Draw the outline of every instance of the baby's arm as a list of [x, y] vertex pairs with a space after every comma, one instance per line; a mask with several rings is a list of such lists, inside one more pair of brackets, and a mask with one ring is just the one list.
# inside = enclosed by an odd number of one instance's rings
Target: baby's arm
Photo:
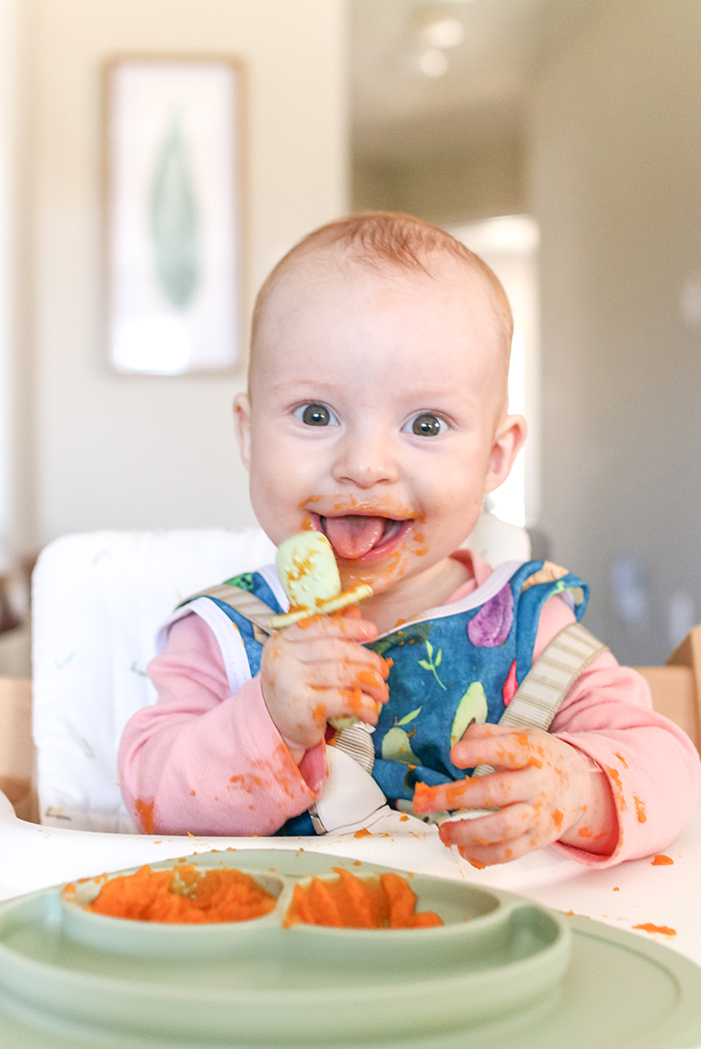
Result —
[[323, 745], [311, 749], [295, 763], [269, 714], [257, 675], [232, 697], [218, 644], [208, 626], [193, 613], [172, 625], [166, 650], [150, 663], [149, 672], [159, 695], [156, 705], [140, 710], [129, 722], [123, 734], [119, 756], [120, 781], [125, 802], [137, 826], [148, 833], [252, 835], [273, 833], [289, 818], [306, 810], [322, 789], [326, 773]]
[[[466, 857], [479, 865], [505, 861], [555, 840], [576, 858], [589, 865], [604, 866], [660, 851], [676, 836], [690, 816], [701, 789], [701, 769], [694, 745], [679, 728], [653, 711], [648, 686], [635, 671], [619, 666], [612, 655], [604, 652], [578, 679], [560, 708], [548, 734], [534, 730], [506, 735], [492, 726], [474, 726], [456, 747], [454, 763], [467, 767], [483, 762], [502, 767], [498, 775], [439, 788], [437, 797], [420, 790], [418, 806], [424, 811], [485, 805], [506, 805], [505, 811], [476, 821], [442, 825], [441, 836], [447, 844], [457, 844]], [[551, 637], [575, 618], [558, 597], [545, 605], [535, 653], [536, 657]]]

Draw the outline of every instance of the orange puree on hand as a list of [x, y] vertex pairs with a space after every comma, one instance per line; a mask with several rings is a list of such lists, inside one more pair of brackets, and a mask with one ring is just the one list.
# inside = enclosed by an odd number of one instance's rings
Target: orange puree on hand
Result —
[[276, 904], [276, 898], [263, 889], [251, 876], [236, 869], [216, 869], [200, 873], [190, 864], [163, 871], [153, 871], [148, 864], [132, 875], [115, 877], [104, 884], [98, 896], [85, 910], [110, 916], [135, 920], [169, 923], [203, 923], [244, 921], [262, 916], [273, 910]]
[[306, 888], [296, 884], [293, 893], [293, 899], [283, 924], [286, 928], [299, 923], [349, 928], [412, 928], [443, 925], [441, 918], [435, 912], [415, 913], [417, 898], [404, 878], [395, 873], [385, 873], [373, 878], [360, 878], [341, 868], [334, 868], [339, 877], [333, 880], [324, 880], [314, 877]]

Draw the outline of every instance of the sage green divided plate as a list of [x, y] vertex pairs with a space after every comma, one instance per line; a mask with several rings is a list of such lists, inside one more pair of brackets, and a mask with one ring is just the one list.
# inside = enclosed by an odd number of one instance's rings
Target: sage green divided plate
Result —
[[[251, 873], [278, 899], [273, 913], [247, 922], [189, 926], [128, 921], [85, 912], [83, 908], [98, 892], [102, 879], [81, 882], [70, 895], [54, 888], [0, 904], [0, 1046], [5, 1049], [224, 1049], [289, 1049], [293, 1047], [439, 1049], [547, 1049], [551, 1047], [695, 1049], [701, 1042], [701, 969], [669, 949], [596, 923], [564, 917], [509, 893], [418, 875], [410, 879], [420, 910], [436, 910], [446, 923], [440, 927], [393, 930], [354, 930], [282, 924], [295, 884], [313, 875], [333, 878], [332, 867], [343, 867], [362, 877], [388, 869], [304, 852], [263, 850], [204, 854], [190, 859], [198, 868], [235, 867]], [[173, 861], [152, 866], [164, 870]]]

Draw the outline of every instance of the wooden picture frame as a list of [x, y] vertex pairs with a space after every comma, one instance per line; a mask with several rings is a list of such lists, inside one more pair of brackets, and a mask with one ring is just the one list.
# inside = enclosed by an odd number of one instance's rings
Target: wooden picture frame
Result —
[[242, 114], [246, 80], [241, 63], [233, 57], [205, 55], [120, 55], [109, 60], [104, 66], [104, 255], [108, 361], [112, 370], [125, 375], [173, 375], [233, 372], [243, 366], [242, 324], [244, 123]]

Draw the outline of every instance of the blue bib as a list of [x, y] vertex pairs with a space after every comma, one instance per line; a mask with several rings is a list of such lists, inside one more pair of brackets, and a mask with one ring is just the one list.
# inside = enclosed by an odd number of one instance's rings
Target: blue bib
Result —
[[[417, 781], [432, 785], [463, 779], [470, 771], [456, 767], [450, 760], [450, 750], [472, 723], [498, 722], [533, 663], [533, 653], [542, 607], [554, 594], [569, 593], [579, 621], [588, 601], [588, 586], [578, 577], [543, 561], [529, 561], [519, 566], [501, 588], [481, 604], [474, 605], [475, 596], [432, 612], [431, 618], [414, 621], [378, 638], [367, 646], [390, 662], [389, 702], [383, 707], [374, 733], [375, 761], [372, 775], [390, 802], [397, 799], [412, 800]], [[239, 628], [253, 676], [260, 670], [262, 645], [255, 639], [252, 625], [241, 613], [210, 597]], [[283, 611], [265, 580], [257, 573], [245, 573], [226, 582], [252, 592], [276, 612]], [[307, 813], [286, 822], [279, 834], [314, 834], [310, 818]], [[481, 590], [490, 588], [488, 579]]]

